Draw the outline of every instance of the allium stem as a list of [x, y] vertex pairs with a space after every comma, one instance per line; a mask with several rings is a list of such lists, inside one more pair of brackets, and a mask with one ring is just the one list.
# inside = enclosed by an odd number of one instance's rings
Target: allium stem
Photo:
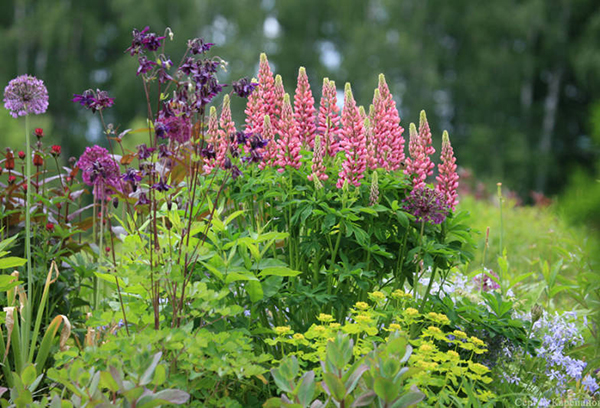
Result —
[[24, 327], [23, 346], [27, 347], [29, 344], [32, 316], [33, 302], [33, 278], [31, 252], [31, 222], [30, 218], [31, 204], [31, 190], [30, 186], [31, 172], [31, 164], [32, 160], [30, 139], [29, 130], [29, 115], [25, 115], [26, 152], [26, 186], [25, 229], [25, 248], [27, 263], [27, 304], [26, 321], [22, 323]]

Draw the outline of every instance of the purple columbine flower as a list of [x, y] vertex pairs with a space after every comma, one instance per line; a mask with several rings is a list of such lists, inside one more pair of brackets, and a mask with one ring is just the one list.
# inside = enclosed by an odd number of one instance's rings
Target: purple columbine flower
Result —
[[407, 198], [403, 200], [404, 204], [404, 209], [416, 217], [417, 222], [430, 222], [434, 224], [441, 224], [445, 219], [448, 214], [449, 210], [443, 194], [429, 187], [416, 187]]
[[36, 114], [40, 114], [45, 113], [48, 107], [48, 93], [43, 81], [29, 75], [21, 75], [9, 82], [4, 91], [4, 104], [6, 109], [10, 111], [11, 116], [15, 117], [27, 115], [31, 113]]
[[172, 154], [172, 152], [171, 152], [166, 144], [162, 144], [158, 146], [158, 157], [161, 158], [167, 158], [171, 156]]
[[253, 150], [259, 149], [263, 149], [267, 146], [268, 142], [268, 140], [264, 139], [263, 140], [259, 134], [252, 134], [249, 138], [250, 144], [250, 148]]
[[201, 156], [207, 159], [216, 159], [216, 153], [213, 145], [211, 144], [207, 144], [201, 151]]
[[232, 160], [228, 157], [226, 157], [224, 163], [223, 168], [226, 170], [231, 170], [232, 174], [232, 178], [235, 180], [238, 177], [243, 175], [243, 174], [239, 168], [230, 161]]
[[139, 175], [139, 171], [133, 168], [128, 168], [124, 174], [123, 173], [122, 179], [127, 182], [134, 184], [138, 182], [142, 179], [141, 175]]
[[150, 201], [147, 196], [144, 192], [141, 192], [139, 196], [138, 200], [135, 205], [137, 206], [140, 205], [146, 205], [150, 204]]
[[146, 144], [142, 144], [137, 146], [138, 153], [137, 153], [139, 161], [140, 160], [145, 160], [151, 157], [152, 154], [155, 150], [155, 148], [148, 148]]
[[153, 33], [148, 33], [149, 27], [147, 26], [141, 31], [134, 29], [132, 35], [133, 35], [132, 44], [125, 52], [129, 51], [132, 56], [137, 54], [146, 50], [151, 51], [155, 51], [162, 45], [161, 41], [167, 37], [164, 36], [160, 37]]
[[153, 67], [157, 65], [157, 63], [148, 59], [148, 58], [142, 55], [138, 59], [139, 67], [138, 67], [136, 75], [138, 76], [141, 74], [147, 73], [153, 69]]
[[241, 97], [246, 98], [250, 96], [255, 89], [259, 84], [255, 82], [251, 82], [246, 76], [237, 81], [234, 81], [232, 85], [233, 87], [233, 91]]
[[114, 105], [114, 98], [109, 97], [107, 92], [97, 88], [95, 92], [89, 88], [80, 95], [74, 94], [73, 102], [79, 103], [87, 109], [89, 109], [94, 113], [110, 107]]
[[[191, 138], [192, 126], [190, 118], [185, 114], [180, 114], [176, 112], [169, 112], [169, 113], [161, 111], [160, 116], [155, 125], [155, 129], [157, 137], [162, 138], [168, 138], [181, 144], [185, 143]], [[168, 117], [172, 113], [174, 114]]]
[[190, 50], [192, 54], [203, 54], [209, 51], [210, 49], [214, 44], [215, 43], [205, 43], [203, 39], [201, 38], [196, 38], [188, 41], [188, 47]]
[[165, 192], [172, 188], [173, 187], [169, 185], [164, 181], [165, 180], [161, 177], [158, 183], [156, 183], [151, 187], [154, 189], [160, 192]]

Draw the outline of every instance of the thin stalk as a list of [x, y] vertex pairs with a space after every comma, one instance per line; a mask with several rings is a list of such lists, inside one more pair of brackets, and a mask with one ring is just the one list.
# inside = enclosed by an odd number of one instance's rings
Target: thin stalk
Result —
[[[417, 294], [417, 289], [419, 277], [419, 273], [418, 269], [419, 265], [418, 261], [417, 266], [413, 280], [413, 294], [416, 300]], [[419, 259], [422, 254], [422, 250], [424, 230], [425, 221], [424, 218], [421, 222], [421, 226], [419, 238], [419, 244], [420, 248], [419, 253]]]
[[32, 159], [31, 154], [31, 147], [29, 133], [29, 116], [25, 115], [25, 120], [26, 146], [26, 173], [27, 177], [26, 182], [27, 189], [26, 191], [25, 236], [26, 234], [25, 243], [27, 266], [27, 304], [26, 320], [23, 324], [23, 345], [29, 344], [32, 317], [33, 295], [33, 278], [31, 252], [31, 221], [30, 217], [31, 205], [31, 163]]

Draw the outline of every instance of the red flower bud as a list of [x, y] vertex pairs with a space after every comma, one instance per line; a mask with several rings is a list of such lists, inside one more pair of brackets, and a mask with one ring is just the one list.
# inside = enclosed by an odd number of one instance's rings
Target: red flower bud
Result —
[[51, 154], [56, 157], [57, 155], [58, 157], [61, 153], [61, 146], [57, 145], [52, 145], [51, 148]]
[[54, 224], [50, 222], [49, 221], [46, 225], [46, 230], [50, 232], [53, 232], [54, 230]]
[[22, 186], [23, 190], [26, 192], [28, 189], [28, 185], [27, 183], [23, 183]]
[[19, 151], [18, 154], [18, 156], [22, 161], [25, 157], [25, 153], [23, 151]]
[[39, 154], [35, 153], [33, 159], [33, 164], [38, 167], [43, 165], [44, 163], [43, 159]]
[[14, 157], [13, 152], [9, 149], [7, 147], [6, 154], [6, 159], [4, 167], [8, 170], [13, 170], [15, 166], [14, 161]]
[[10, 175], [8, 178], [9, 185], [10, 184], [12, 184], [16, 181], [16, 177], [14, 175]]
[[106, 253], [110, 253], [111, 249], [110, 247], [105, 247], [105, 249]]
[[42, 128], [36, 128], [34, 132], [36, 137], [41, 138], [44, 136], [44, 132]]

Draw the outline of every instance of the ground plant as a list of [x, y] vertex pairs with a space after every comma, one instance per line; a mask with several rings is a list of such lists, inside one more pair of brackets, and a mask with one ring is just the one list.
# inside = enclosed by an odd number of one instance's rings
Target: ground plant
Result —
[[[23, 74], [6, 85], [3, 105], [23, 124], [25, 152], [6, 146], [0, 177], [0, 301], [4, 309], [0, 321], [0, 405], [20, 407], [150, 407], [176, 405], [204, 407], [380, 407], [513, 406], [516, 400], [542, 406], [560, 401], [598, 403], [598, 291], [590, 266], [579, 255], [577, 243], [570, 252], [543, 252], [529, 264], [535, 271], [515, 270], [507, 236], [500, 235], [499, 250], [489, 251], [489, 239], [477, 245], [472, 219], [480, 214], [459, 204], [457, 163], [448, 132], [433, 136], [424, 110], [405, 135], [396, 104], [382, 73], [368, 107], [359, 106], [348, 83], [342, 89], [325, 77], [317, 104], [305, 69], [300, 66], [293, 94], [287, 93], [282, 76], [274, 74], [266, 54], [260, 54], [258, 75], [224, 84], [219, 79], [228, 62], [214, 54], [215, 45], [198, 38], [189, 40], [184, 55], [168, 56], [173, 33], [156, 34], [148, 28], [133, 30], [131, 44], [125, 51], [138, 62], [136, 76], [147, 115], [144, 128], [130, 130], [106, 121], [106, 111], [117, 102], [106, 90], [88, 88], [68, 101], [52, 101], [42, 80]], [[102, 122], [104, 139], [75, 158], [65, 160], [58, 145], [45, 146], [43, 129], [29, 130], [29, 116], [45, 113], [49, 103], [73, 103]], [[243, 98], [245, 123], [233, 122], [232, 98]], [[501, 229], [503, 197], [498, 189]], [[436, 155], [433, 139], [442, 142]]]

